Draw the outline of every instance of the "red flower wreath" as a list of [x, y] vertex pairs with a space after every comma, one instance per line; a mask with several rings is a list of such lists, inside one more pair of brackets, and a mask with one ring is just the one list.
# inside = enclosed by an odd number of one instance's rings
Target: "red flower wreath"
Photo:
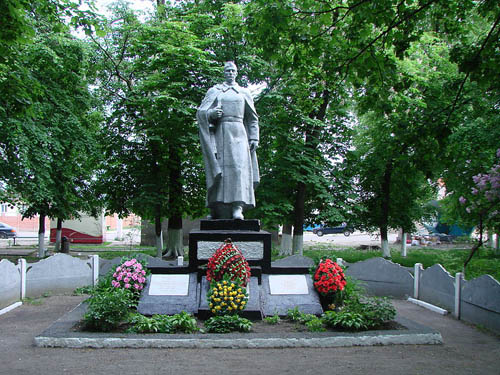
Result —
[[244, 288], [245, 288], [250, 278], [250, 268], [247, 261], [242, 254], [232, 242], [229, 238], [214, 254], [208, 261], [206, 278], [210, 283], [212, 280], [218, 281], [222, 280], [224, 274], [229, 274], [231, 280], [239, 280]]
[[341, 267], [330, 259], [321, 260], [315, 272], [314, 277], [314, 285], [316, 289], [320, 294], [325, 295], [329, 294], [334, 293], [338, 290], [340, 291], [344, 289], [346, 282], [345, 276]]

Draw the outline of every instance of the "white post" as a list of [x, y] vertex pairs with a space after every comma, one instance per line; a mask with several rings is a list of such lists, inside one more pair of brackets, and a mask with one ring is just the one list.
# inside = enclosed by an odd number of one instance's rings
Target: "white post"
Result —
[[414, 266], [414, 297], [415, 299], [419, 299], [419, 288], [420, 282], [421, 272], [423, 269], [423, 267], [421, 263], [416, 263]]
[[23, 300], [26, 296], [26, 282], [27, 264], [26, 260], [22, 258], [18, 260], [18, 265], [20, 273], [20, 299]]
[[117, 220], [117, 232], [116, 237], [119, 241], [123, 240], [123, 219], [122, 219], [118, 217]]
[[461, 298], [461, 294], [462, 284], [464, 274], [461, 272], [455, 274], [455, 306], [453, 316], [454, 314], [455, 318], [460, 319]]
[[92, 270], [92, 284], [94, 287], [97, 286], [98, 282], [99, 272], [99, 255], [93, 255], [91, 256]]
[[402, 257], [406, 257], [407, 255], [407, 233], [403, 231], [402, 233], [401, 240], [401, 255]]
[[345, 267], [344, 262], [342, 258], [336, 258], [336, 262], [339, 266], [344, 267], [344, 265]]

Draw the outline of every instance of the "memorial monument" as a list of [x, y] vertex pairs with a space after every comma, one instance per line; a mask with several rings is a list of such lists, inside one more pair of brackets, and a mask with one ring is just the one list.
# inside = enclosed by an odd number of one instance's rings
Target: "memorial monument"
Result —
[[209, 89], [197, 112], [200, 140], [205, 166], [207, 190], [207, 206], [210, 210], [210, 219], [243, 219], [243, 211], [255, 206], [255, 196], [254, 191], [259, 182], [259, 173], [256, 152], [258, 146], [259, 134], [258, 117], [254, 106], [253, 99], [248, 89], [241, 87], [236, 83], [237, 71], [236, 65], [232, 62], [227, 62], [224, 67], [224, 73], [225, 81]]
[[255, 190], [259, 182], [259, 173], [256, 152], [259, 140], [258, 118], [250, 91], [236, 84], [237, 68], [233, 61], [224, 64], [224, 82], [216, 85], [208, 90], [197, 112], [200, 140], [205, 165], [207, 192], [206, 203], [211, 212], [207, 220], [200, 220], [200, 229], [189, 231], [189, 265], [175, 266], [162, 261], [148, 267], [153, 274], [147, 287], [143, 293], [138, 308], [139, 312], [148, 315], [188, 311], [204, 318], [211, 316], [206, 296], [211, 285], [206, 276], [208, 261], [222, 244], [230, 241], [238, 248], [251, 269], [251, 276], [247, 286], [249, 299], [243, 314], [250, 318], [259, 319], [264, 315], [285, 315], [288, 309], [298, 307], [302, 312], [320, 315], [323, 311], [309, 272], [310, 264], [304, 265], [292, 258], [271, 264], [271, 233], [261, 230], [259, 220], [244, 220], [244, 211], [255, 206]]

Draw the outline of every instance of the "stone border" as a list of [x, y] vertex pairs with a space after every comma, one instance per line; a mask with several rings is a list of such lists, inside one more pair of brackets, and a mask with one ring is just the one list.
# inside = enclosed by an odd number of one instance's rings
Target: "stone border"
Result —
[[82, 317], [86, 309], [86, 305], [82, 303], [74, 309], [55, 322], [41, 334], [34, 339], [35, 345], [39, 347], [94, 348], [236, 348], [240, 349], [251, 348], [337, 347], [385, 345], [406, 344], [412, 345], [419, 344], [443, 344], [442, 336], [439, 332], [402, 317], [397, 317], [396, 321], [408, 329], [404, 330], [370, 331], [356, 333], [328, 332], [312, 333], [308, 332], [294, 333], [284, 333], [278, 337], [274, 334], [259, 334], [253, 333], [241, 334], [237, 333], [225, 334], [199, 334], [195, 336], [184, 334], [137, 334], [76, 332], [71, 329]]

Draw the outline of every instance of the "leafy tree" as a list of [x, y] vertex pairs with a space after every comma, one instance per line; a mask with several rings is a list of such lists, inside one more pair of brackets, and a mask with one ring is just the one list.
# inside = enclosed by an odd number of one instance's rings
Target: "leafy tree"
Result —
[[63, 220], [78, 215], [79, 211], [93, 211], [95, 201], [92, 197], [90, 186], [93, 168], [98, 157], [94, 136], [99, 115], [92, 112], [92, 98], [88, 89], [85, 76], [88, 72], [87, 65], [87, 54], [81, 42], [66, 34], [41, 35], [23, 50], [26, 67], [32, 77], [30, 117], [8, 116], [3, 124], [6, 135], [4, 154], [7, 163], [3, 173], [4, 189], [2, 199], [27, 207], [22, 215], [29, 218], [40, 214], [40, 244], [39, 257], [44, 255], [43, 240], [46, 216]]
[[189, 24], [181, 19], [156, 17], [141, 23], [135, 14], [125, 7], [116, 8], [114, 19], [109, 21], [110, 33], [104, 38], [94, 40], [102, 68], [99, 80], [102, 96], [110, 109], [106, 127], [103, 131], [106, 161], [101, 172], [102, 190], [106, 198], [108, 210], [123, 215], [133, 212], [148, 220], [155, 220], [158, 252], [161, 256], [161, 222], [164, 217], [169, 219], [169, 240], [168, 251], [182, 255], [182, 216], [199, 216], [203, 209], [201, 152], [196, 152], [199, 145], [194, 113], [203, 96], [203, 89], [207, 82], [204, 77], [213, 75], [215, 69], [206, 52], [200, 49], [200, 41], [188, 29]]

